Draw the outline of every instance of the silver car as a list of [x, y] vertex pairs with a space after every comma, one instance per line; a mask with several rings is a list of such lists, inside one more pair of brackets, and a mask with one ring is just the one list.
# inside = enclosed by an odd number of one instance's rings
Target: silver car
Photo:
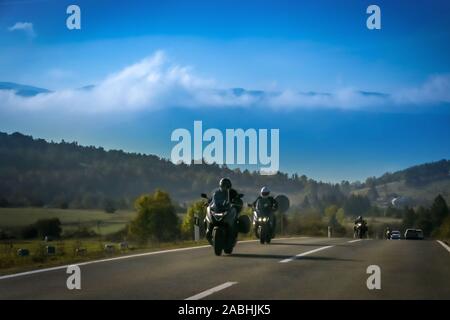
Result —
[[390, 237], [391, 240], [397, 240], [401, 239], [401, 235], [400, 231], [396, 230], [394, 231], [392, 231]]

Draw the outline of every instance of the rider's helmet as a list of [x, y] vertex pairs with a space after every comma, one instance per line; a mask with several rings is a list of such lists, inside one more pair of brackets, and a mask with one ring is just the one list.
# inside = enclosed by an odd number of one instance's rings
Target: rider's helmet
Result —
[[231, 180], [227, 178], [222, 178], [219, 183], [220, 188], [222, 191], [226, 191], [230, 189], [232, 186]]
[[267, 186], [263, 186], [260, 192], [260, 193], [262, 197], [266, 197], [269, 196], [270, 192], [269, 188]]
[[358, 216], [356, 220], [358, 221], [362, 221], [362, 216]]

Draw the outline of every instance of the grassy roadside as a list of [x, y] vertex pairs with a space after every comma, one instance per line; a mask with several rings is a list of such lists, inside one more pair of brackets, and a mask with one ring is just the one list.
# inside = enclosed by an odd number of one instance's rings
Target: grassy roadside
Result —
[[[42, 241], [23, 241], [14, 243], [12, 249], [8, 243], [1, 243], [0, 256], [0, 275], [4, 275], [33, 270], [70, 264], [74, 264], [89, 261], [101, 259], [162, 250], [199, 246], [208, 244], [206, 240], [194, 241], [181, 241], [165, 243], [152, 243], [145, 245], [130, 244], [128, 249], [119, 249], [119, 243], [91, 240], [64, 240], [46, 243]], [[45, 245], [56, 246], [56, 254], [48, 256], [45, 252]], [[88, 251], [83, 255], [77, 255], [75, 251], [76, 245], [82, 242], [82, 247]], [[30, 255], [25, 257], [17, 256], [17, 249], [22, 248], [30, 250]], [[106, 252], [104, 247], [107, 243], [114, 246], [113, 252]]]
[[[43, 241], [34, 240], [30, 241], [17, 241], [12, 244], [6, 241], [0, 242], [0, 275], [5, 275], [39, 269], [79, 263], [95, 260], [156, 251], [199, 246], [208, 245], [207, 241], [204, 238], [197, 242], [192, 240], [186, 240], [171, 242], [151, 243], [144, 245], [130, 243], [128, 249], [120, 249], [119, 242], [110, 242], [101, 240], [85, 239], [73, 240], [68, 240], [54, 241], [46, 243]], [[21, 248], [30, 250], [30, 255], [25, 257], [17, 256], [17, 250]], [[52, 255], [46, 255], [46, 245], [54, 246], [56, 249], [56, 254]], [[87, 252], [83, 255], [77, 255], [75, 249], [80, 247], [85, 248]], [[107, 243], [114, 246], [114, 252], [106, 252], [104, 247]], [[251, 240], [256, 239], [250, 235], [240, 236], [238, 240]]]

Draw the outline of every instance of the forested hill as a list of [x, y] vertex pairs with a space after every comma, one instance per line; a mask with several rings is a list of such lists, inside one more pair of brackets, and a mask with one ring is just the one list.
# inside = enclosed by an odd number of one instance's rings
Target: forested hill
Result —
[[440, 161], [418, 165], [399, 171], [392, 173], [386, 173], [378, 178], [372, 178], [376, 185], [382, 185], [384, 184], [403, 180], [407, 185], [414, 186], [422, 185], [433, 182], [450, 178], [450, 160], [440, 160]]
[[201, 192], [208, 192], [217, 186], [219, 178], [229, 176], [239, 191], [246, 194], [245, 201], [249, 201], [256, 196], [261, 185], [269, 185], [275, 193], [286, 193], [294, 204], [304, 202], [304, 198], [308, 195], [308, 202], [313, 205], [319, 203], [337, 203], [343, 200], [353, 191], [361, 190], [374, 184], [379, 188], [379, 184], [391, 182], [397, 179], [408, 179], [412, 182], [430, 183], [430, 179], [445, 179], [444, 169], [446, 168], [448, 177], [449, 161], [445, 160], [438, 162], [415, 167], [406, 170], [388, 174], [376, 179], [369, 178], [367, 183], [350, 183], [346, 181], [339, 184], [333, 184], [318, 182], [304, 176], [294, 175], [290, 176], [282, 173], [272, 176], [262, 176], [255, 172], [232, 170], [224, 166], [212, 165], [174, 165], [169, 160], [150, 155], [124, 152], [120, 150], [107, 151], [100, 147], [80, 146], [76, 142], [68, 143], [63, 141], [59, 143], [49, 142], [18, 133], [8, 134], [0, 132], [0, 206], [46, 206], [84, 208], [99, 208], [104, 207], [105, 202], [114, 202], [116, 207], [131, 207], [134, 199], [140, 194], [150, 192], [157, 188], [168, 191], [177, 202], [186, 202], [198, 199]]
[[230, 177], [238, 190], [254, 197], [261, 186], [267, 184], [277, 191], [301, 192], [310, 189], [319, 196], [336, 191], [336, 186], [309, 180], [304, 176], [300, 177], [296, 176], [290, 177], [282, 173], [272, 176], [264, 176], [246, 171], [234, 170], [216, 165], [175, 165], [168, 160], [156, 156], [124, 152], [120, 150], [107, 151], [100, 147], [80, 146], [75, 142], [69, 143], [65, 142], [55, 143], [17, 133], [10, 134], [0, 133], [0, 198], [4, 205], [16, 206], [39, 205], [59, 206], [67, 204], [71, 207], [85, 208], [100, 207], [105, 200], [114, 200], [121, 206], [129, 206], [135, 197], [158, 188], [168, 191], [175, 200], [182, 202], [197, 199], [201, 192], [208, 192], [217, 186], [220, 178], [225, 176]]

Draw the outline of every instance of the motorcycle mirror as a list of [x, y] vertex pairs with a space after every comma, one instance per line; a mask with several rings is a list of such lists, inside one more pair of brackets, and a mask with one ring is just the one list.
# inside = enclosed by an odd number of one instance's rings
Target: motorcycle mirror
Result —
[[202, 193], [201, 192], [201, 197], [207, 199], [208, 198], [207, 195], [208, 194]]
[[275, 197], [275, 199], [278, 203], [278, 211], [284, 213], [288, 210], [290, 206], [290, 202], [288, 197], [284, 195], [279, 195]]

